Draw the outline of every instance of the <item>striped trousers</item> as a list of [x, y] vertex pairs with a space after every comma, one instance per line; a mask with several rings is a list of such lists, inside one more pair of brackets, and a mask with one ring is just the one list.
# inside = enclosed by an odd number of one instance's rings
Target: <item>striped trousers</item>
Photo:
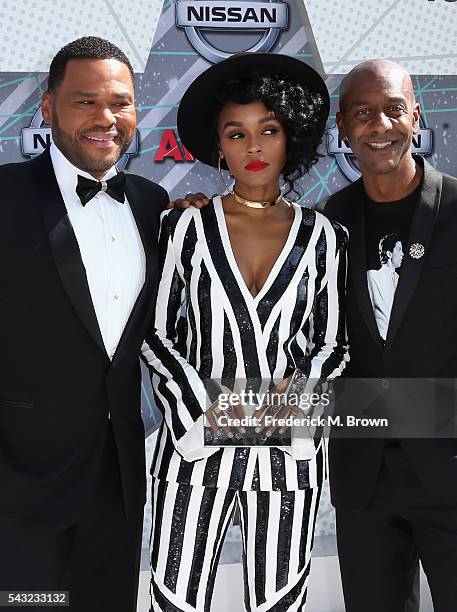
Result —
[[151, 610], [167, 612], [209, 612], [220, 553], [226, 532], [236, 507], [240, 509], [243, 550], [244, 584], [244, 605], [246, 612], [302, 612], [305, 604], [315, 521], [320, 495], [320, 488], [291, 491], [248, 491], [207, 487], [163, 481], [153, 478], [152, 494], [153, 524], [151, 535]]

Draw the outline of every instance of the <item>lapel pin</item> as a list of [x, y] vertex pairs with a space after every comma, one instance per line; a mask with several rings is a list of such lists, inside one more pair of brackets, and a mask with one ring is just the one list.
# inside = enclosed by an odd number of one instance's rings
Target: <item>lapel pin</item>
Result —
[[424, 256], [425, 250], [425, 249], [423, 245], [419, 243], [416, 243], [412, 244], [409, 250], [409, 252], [410, 256], [414, 259], [419, 259]]

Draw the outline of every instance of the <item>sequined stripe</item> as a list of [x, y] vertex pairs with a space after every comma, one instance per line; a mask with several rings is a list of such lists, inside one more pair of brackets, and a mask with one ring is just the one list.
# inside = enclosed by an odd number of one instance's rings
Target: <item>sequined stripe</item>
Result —
[[255, 557], [256, 561], [254, 573], [255, 573], [255, 589], [256, 605], [258, 606], [266, 601], [265, 591], [266, 581], [266, 577], [265, 573], [266, 567], [266, 558], [267, 536], [269, 520], [270, 500], [270, 492], [260, 491], [256, 494], [257, 502], [257, 508], [255, 530]]
[[276, 590], [278, 591], [287, 585], [289, 574], [290, 549], [295, 506], [295, 492], [281, 491], [281, 512], [279, 524], [277, 551]]
[[176, 270], [173, 270], [172, 277], [169, 286], [169, 298], [167, 302], [166, 331], [168, 337], [174, 340], [177, 336], [177, 329], [179, 320], [181, 313], [177, 305], [181, 306], [184, 298], [185, 290], [183, 281]]
[[206, 459], [206, 463], [202, 483], [203, 486], [216, 486], [217, 484], [220, 467], [221, 458], [222, 456], [223, 450], [219, 450], [218, 452], [211, 456]]
[[301, 533], [299, 551], [299, 559], [298, 572], [300, 573], [305, 566], [307, 560], [306, 556], [308, 535], [308, 531], [310, 523], [310, 518], [312, 523], [312, 517], [310, 515], [312, 504], [313, 497], [311, 488], [305, 491], [305, 497], [303, 509], [303, 513], [301, 523]]
[[310, 488], [309, 462], [306, 460], [296, 460], [296, 466], [298, 487], [300, 490]]
[[284, 452], [277, 448], [273, 447], [269, 449], [270, 451], [271, 477], [272, 475], [272, 489], [275, 491], [282, 491], [286, 489], [286, 468], [285, 461]]
[[209, 526], [212, 517], [215, 498], [218, 490], [215, 488], [205, 488], [200, 507], [196, 528], [194, 546], [192, 551], [186, 551], [186, 554], [191, 554], [193, 558], [189, 579], [186, 592], [186, 601], [193, 606], [196, 607], [197, 594], [199, 586], [204, 562]]
[[193, 303], [198, 302], [198, 320], [196, 316], [196, 326], [198, 323], [198, 329], [197, 336], [199, 340], [197, 344], [198, 356], [198, 363], [196, 364], [200, 377], [204, 380], [205, 387], [212, 402], [216, 401], [220, 394], [220, 388], [216, 381], [212, 380], [214, 345], [212, 340], [213, 332], [213, 313], [212, 308], [207, 306], [211, 303], [212, 286], [212, 282], [207, 269], [203, 261], [200, 263], [200, 271], [198, 275], [197, 295], [196, 300], [192, 298]]
[[[301, 209], [302, 221], [300, 224], [295, 241], [287, 257], [282, 266], [280, 271], [274, 280], [271, 286], [259, 302], [257, 309], [262, 330], [267, 321], [274, 306], [281, 300], [290, 284], [291, 279], [307, 250], [312, 236], [314, 224], [315, 213]], [[303, 222], [304, 215], [312, 214], [312, 220], [309, 224]]]
[[198, 535], [197, 529], [199, 514], [204, 493], [204, 488], [200, 486], [195, 486], [181, 485], [189, 491], [189, 501], [185, 525], [183, 533], [182, 552], [176, 586], [176, 592], [181, 600], [183, 600], [187, 589], [194, 559], [194, 554], [195, 540]]
[[235, 448], [235, 454], [234, 459], [232, 465], [228, 488], [233, 489], [241, 489], [243, 486], [250, 449], [248, 448]]
[[278, 332], [281, 318], [281, 314], [279, 314], [277, 319], [275, 322], [271, 332], [266, 351], [270, 374], [273, 378], [277, 363], [278, 351]]
[[221, 383], [231, 389], [234, 387], [234, 380], [236, 376], [236, 354], [233, 337], [230, 324], [225, 310], [223, 314], [224, 318], [223, 339], [222, 349], [223, 351], [223, 366], [221, 378]]
[[236, 321], [239, 329], [246, 374], [248, 378], [260, 379], [261, 376], [257, 352], [257, 342], [251, 317], [243, 296], [229, 263], [226, 255], [214, 206], [208, 206], [201, 210], [204, 231], [208, 249], [216, 272], [231, 304]]
[[197, 344], [198, 340], [196, 319], [194, 311], [194, 306], [192, 301], [189, 297], [189, 285], [186, 289], [187, 299], [187, 310], [186, 315], [188, 326], [187, 349], [186, 355], [186, 359], [191, 365], [195, 366], [197, 359]]
[[168, 472], [168, 468], [172, 455], [174, 452], [174, 446], [169, 433], [168, 428], [165, 432], [166, 437], [164, 445], [161, 459], [160, 464], [155, 466], [154, 475], [161, 480], [167, 480]]
[[158, 557], [160, 544], [163, 511], [168, 483], [164, 481], [159, 480], [156, 489], [156, 495], [153, 500], [154, 504], [154, 512], [155, 520], [152, 528], [154, 531], [154, 535], [152, 539], [151, 556], [151, 566], [154, 572], [157, 570]]
[[205, 598], [205, 610], [210, 610], [210, 607], [213, 594], [216, 574], [221, 552], [227, 530], [234, 510], [236, 498], [236, 492], [233, 490], [227, 490], [222, 509], [213, 548], [213, 556], [209, 576], [210, 578], [208, 582]]
[[190, 485], [192, 475], [194, 466], [194, 462], [188, 462], [181, 458], [177, 476], [176, 480], [180, 483]]
[[171, 526], [168, 553], [168, 557], [165, 572], [164, 583], [167, 588], [174, 593], [176, 593], [176, 584], [181, 560], [183, 539], [184, 539], [184, 530], [186, 523], [190, 493], [190, 488], [185, 485], [179, 485], [176, 495], [171, 522]]

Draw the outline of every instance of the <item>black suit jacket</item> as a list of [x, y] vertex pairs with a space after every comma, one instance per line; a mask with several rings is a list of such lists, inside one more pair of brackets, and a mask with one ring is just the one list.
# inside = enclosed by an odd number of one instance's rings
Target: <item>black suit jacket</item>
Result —
[[[393, 306], [385, 346], [379, 334], [368, 291], [364, 207], [365, 193], [361, 179], [331, 197], [320, 206], [327, 216], [340, 222], [349, 229], [348, 276], [346, 306], [350, 361], [345, 376], [360, 378], [379, 378], [380, 402], [398, 412], [404, 411], [407, 419], [415, 419], [415, 410], [426, 410], [424, 398], [430, 391], [429, 378], [457, 378], [457, 180], [438, 172], [420, 157], [416, 160], [424, 166], [424, 176], [418, 204], [414, 214]], [[385, 439], [330, 439], [330, 480], [333, 504], [365, 505], [372, 493], [380, 468]], [[430, 439], [400, 439], [403, 450], [427, 489], [438, 498], [457, 502], [457, 443], [455, 438]], [[441, 385], [433, 385], [430, 405], [434, 426], [439, 425], [439, 410], [454, 411], [455, 401], [453, 393]], [[382, 380], [390, 377], [414, 379], [406, 391], [392, 388]], [[425, 254], [417, 260], [409, 255], [410, 246], [416, 243], [424, 246]], [[360, 392], [367, 401], [367, 390]]]
[[29, 162], [0, 166], [1, 201], [0, 206], [0, 472], [0, 511], [67, 521], [78, 518], [88, 499], [98, 468], [110, 413], [116, 444], [126, 512], [137, 513], [145, 497], [144, 432], [140, 409], [140, 383], [139, 350], [151, 317], [158, 272], [156, 253], [160, 214], [168, 200], [167, 193], [159, 186], [141, 177], [127, 174], [126, 193], [143, 243], [146, 259], [145, 281], [122, 336], [112, 363], [108, 358], [98, 325], [79, 248], [54, 173], [48, 150]]

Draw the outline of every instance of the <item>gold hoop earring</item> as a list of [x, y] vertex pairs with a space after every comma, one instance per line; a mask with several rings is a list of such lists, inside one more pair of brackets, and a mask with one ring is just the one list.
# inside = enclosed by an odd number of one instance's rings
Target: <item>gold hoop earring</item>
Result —
[[218, 161], [218, 169], [221, 181], [223, 184], [225, 188], [225, 190], [229, 193], [233, 193], [233, 190], [229, 188], [229, 187], [223, 175], [221, 165], [221, 157], [219, 154]]

